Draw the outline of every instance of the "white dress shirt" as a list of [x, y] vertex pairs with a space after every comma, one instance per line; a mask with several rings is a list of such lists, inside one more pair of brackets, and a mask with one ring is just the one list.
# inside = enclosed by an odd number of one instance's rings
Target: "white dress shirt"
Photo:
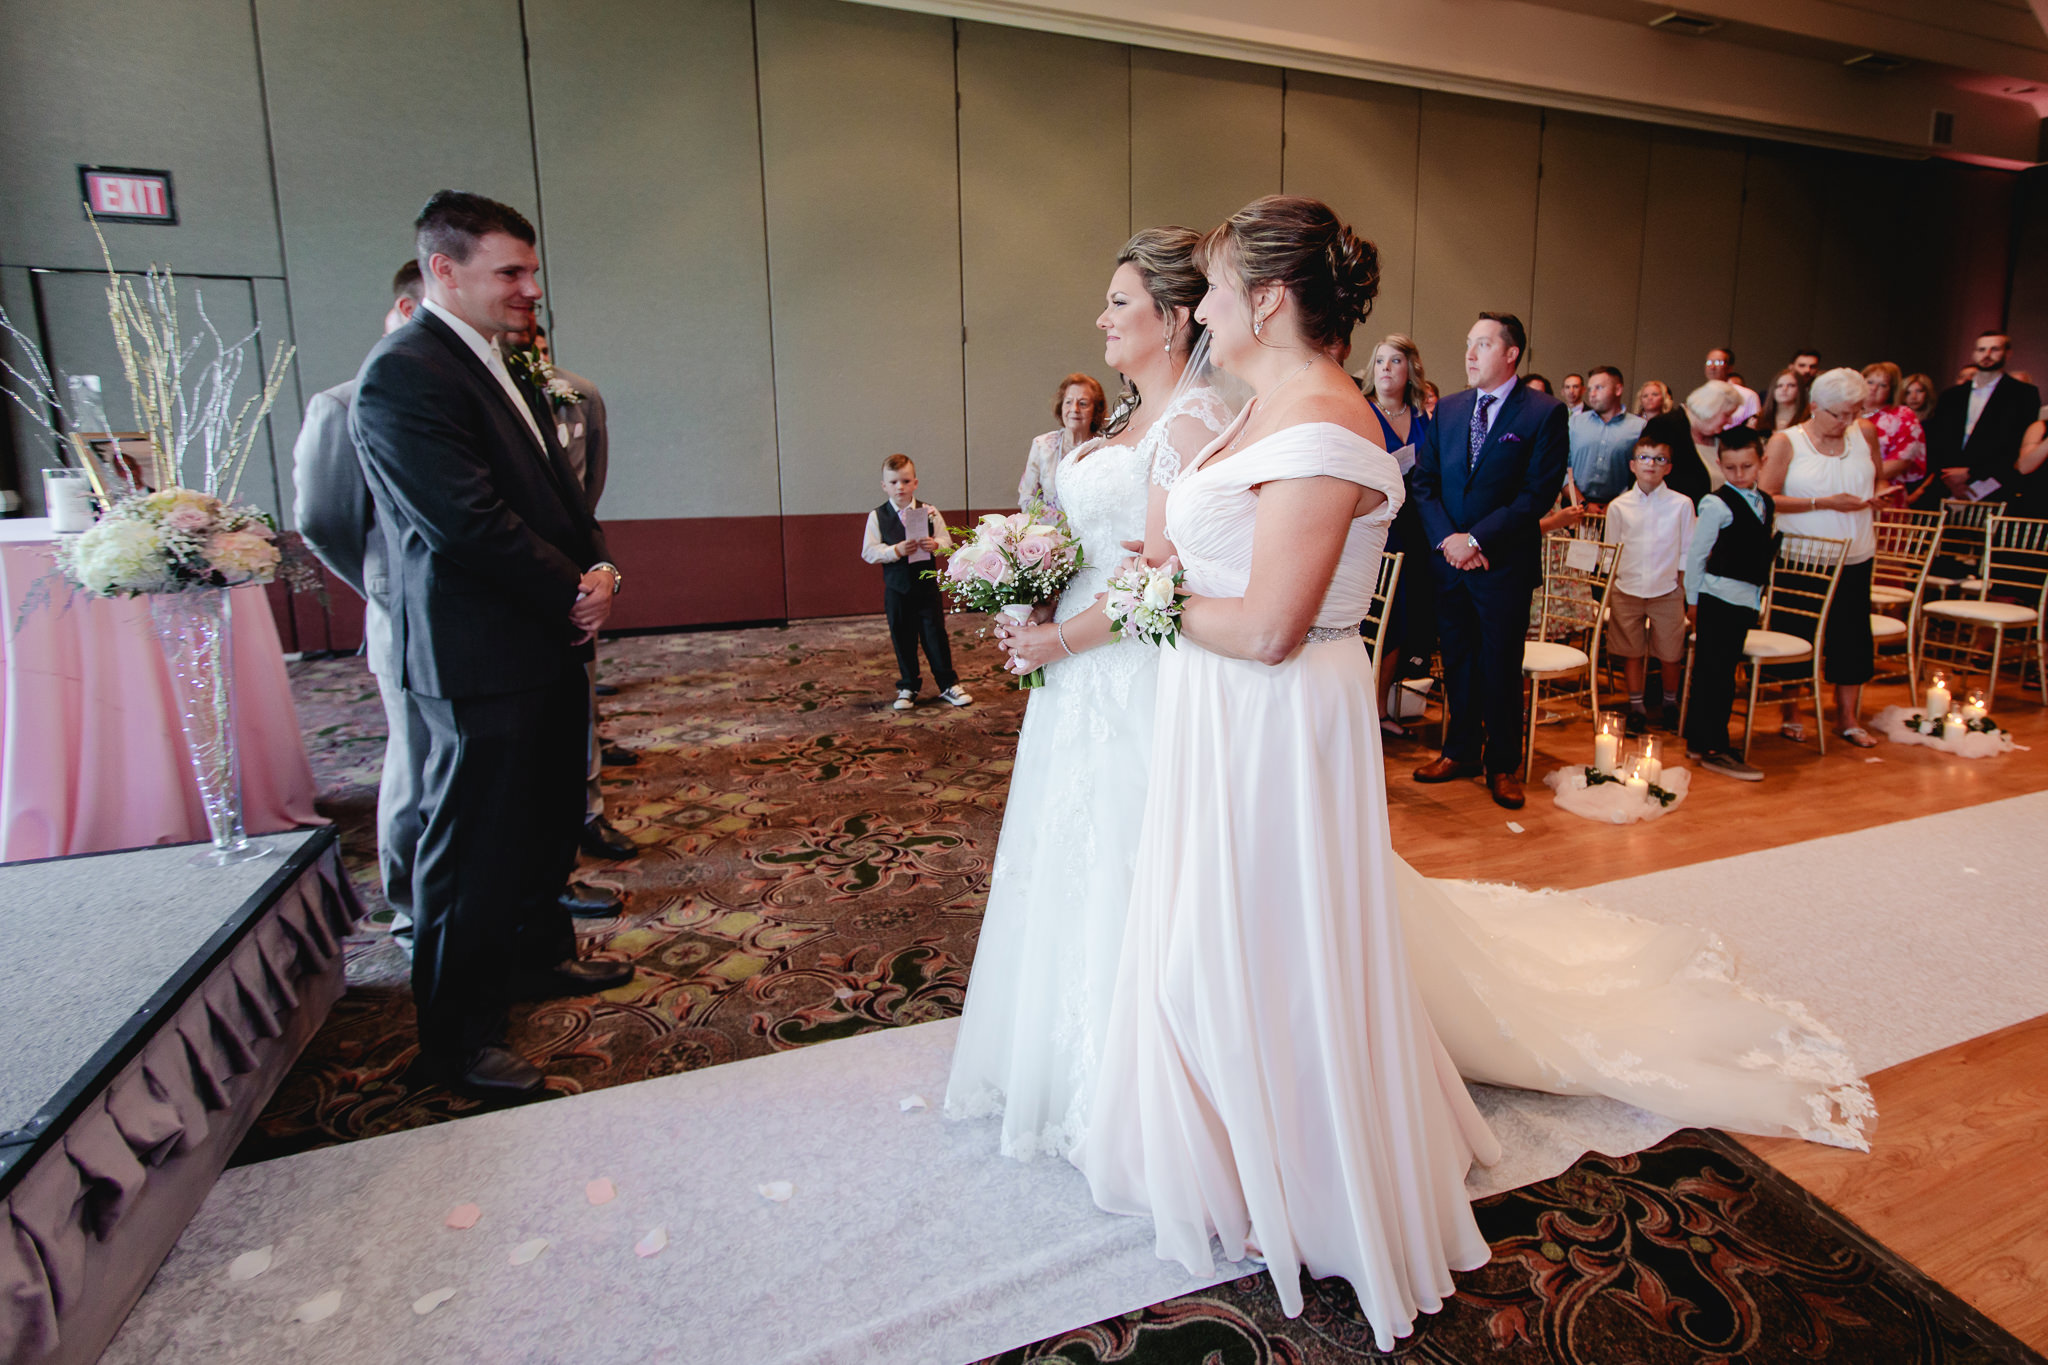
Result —
[[1969, 396], [1964, 435], [1967, 442], [1987, 405], [1993, 390], [2004, 374], [2001, 370], [1991, 372], [1987, 381], [1986, 373], [1981, 371], [1972, 376], [1972, 386]]
[[477, 356], [498, 381], [514, 408], [524, 420], [541, 451], [545, 452], [547, 448], [536, 418], [509, 372], [502, 355], [496, 346], [468, 323], [431, 299], [424, 299], [423, 305], [444, 321]]
[[1637, 598], [1658, 598], [1677, 590], [1695, 523], [1695, 509], [1691, 499], [1663, 484], [1652, 494], [1646, 495], [1634, 484], [1607, 504], [1606, 538], [1622, 544], [1614, 585], [1617, 589]]
[[[870, 510], [865, 524], [862, 558], [870, 564], [882, 564], [916, 557], [920, 552], [914, 550], [907, 554], [899, 552], [896, 544], [884, 542], [881, 536], [877, 511]], [[941, 554], [950, 554], [954, 546], [949, 531], [941, 514], [933, 505], [914, 501], [897, 507], [892, 501], [899, 518], [914, 507], [923, 509], [928, 515], [930, 526], [928, 533], [937, 543]]]

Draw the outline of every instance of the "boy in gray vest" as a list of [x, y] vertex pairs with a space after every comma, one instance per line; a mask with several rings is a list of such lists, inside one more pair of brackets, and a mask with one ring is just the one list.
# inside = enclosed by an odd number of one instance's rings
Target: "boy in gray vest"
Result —
[[1760, 781], [1764, 774], [1735, 755], [1729, 743], [1728, 728], [1734, 697], [1734, 677], [1743, 660], [1747, 633], [1756, 626], [1777, 548], [1773, 499], [1755, 489], [1761, 465], [1753, 430], [1737, 426], [1722, 433], [1719, 460], [1725, 483], [1700, 500], [1683, 579], [1688, 623], [1695, 629], [1694, 657], [1686, 723], [1686, 750], [1707, 770], [1744, 781]]
[[883, 487], [888, 498], [867, 516], [862, 558], [883, 568], [885, 615], [899, 670], [894, 710], [911, 710], [921, 684], [918, 654], [920, 639], [940, 690], [939, 698], [955, 707], [967, 706], [973, 698], [958, 686], [945, 625], [945, 612], [937, 581], [922, 575], [936, 567], [935, 554], [951, 553], [953, 546], [942, 516], [930, 505], [916, 502], [914, 496], [918, 483], [914, 462], [905, 454], [890, 454], [883, 465]]

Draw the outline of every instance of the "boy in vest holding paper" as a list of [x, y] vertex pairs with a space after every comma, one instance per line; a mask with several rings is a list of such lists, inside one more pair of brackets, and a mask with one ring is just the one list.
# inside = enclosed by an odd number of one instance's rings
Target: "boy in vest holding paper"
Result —
[[965, 707], [973, 698], [958, 686], [945, 627], [945, 612], [937, 581], [923, 575], [936, 567], [935, 554], [948, 554], [954, 548], [942, 517], [934, 507], [914, 500], [918, 481], [913, 460], [899, 452], [883, 461], [883, 486], [887, 499], [867, 517], [862, 558], [883, 569], [885, 615], [899, 670], [895, 710], [911, 710], [921, 685], [918, 651], [920, 640], [940, 691], [939, 698], [956, 707]]
[[1764, 775], [1732, 752], [1728, 735], [1736, 670], [1741, 665], [1746, 634], [1756, 626], [1777, 549], [1773, 500], [1755, 489], [1762, 465], [1753, 430], [1736, 426], [1720, 434], [1719, 462], [1726, 483], [1701, 499], [1684, 575], [1688, 623], [1695, 629], [1694, 660], [1686, 726], [1687, 756], [1699, 760], [1704, 769], [1744, 781], [1760, 781]]

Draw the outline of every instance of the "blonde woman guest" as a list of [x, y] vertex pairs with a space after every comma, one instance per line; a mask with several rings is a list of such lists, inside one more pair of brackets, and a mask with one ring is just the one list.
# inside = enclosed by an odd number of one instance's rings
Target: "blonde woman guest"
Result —
[[1932, 413], [1938, 393], [1931, 377], [1922, 372], [1906, 376], [1898, 389], [1898, 402], [1924, 425]]
[[1920, 419], [1896, 400], [1904, 385], [1899, 367], [1891, 362], [1876, 362], [1863, 368], [1862, 375], [1869, 390], [1862, 416], [1871, 423], [1879, 435], [1883, 479], [1895, 485], [1889, 501], [1894, 505], [1905, 506], [1909, 488], [1922, 482], [1926, 476], [1926, 441]]
[[1775, 375], [1765, 396], [1755, 426], [1766, 437], [1775, 432], [1787, 429], [1805, 420], [1810, 408], [1807, 380], [1790, 366]]
[[1062, 380], [1052, 410], [1062, 425], [1033, 439], [1018, 490], [1020, 508], [1036, 499], [1054, 507], [1058, 506], [1056, 484], [1058, 463], [1074, 449], [1100, 433], [1107, 417], [1106, 399], [1100, 383], [1085, 373], [1071, 373]]
[[1669, 388], [1663, 381], [1651, 379], [1644, 382], [1639, 389], [1636, 405], [1636, 415], [1648, 420], [1672, 411], [1674, 404]]
[[[1836, 720], [1842, 737], [1857, 748], [1873, 747], [1877, 741], [1860, 724], [1860, 691], [1874, 674], [1874, 649], [1870, 623], [1875, 510], [1891, 489], [1881, 472], [1879, 432], [1863, 414], [1869, 385], [1857, 371], [1845, 367], [1825, 372], [1813, 381], [1810, 413], [1803, 421], [1771, 435], [1759, 487], [1774, 499], [1777, 528], [1784, 533], [1839, 539], [1847, 542], [1843, 569], [1820, 634], [1823, 675], [1835, 687]], [[1797, 742], [1806, 738], [1795, 702], [1783, 704], [1781, 733]]]

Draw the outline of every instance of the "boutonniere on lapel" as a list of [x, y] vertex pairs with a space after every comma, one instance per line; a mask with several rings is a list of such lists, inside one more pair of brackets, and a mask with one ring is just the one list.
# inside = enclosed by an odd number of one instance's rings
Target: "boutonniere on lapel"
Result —
[[507, 365], [546, 397], [552, 410], [556, 411], [584, 402], [584, 396], [566, 381], [557, 376], [552, 367], [539, 353], [537, 347], [529, 346], [510, 349], [506, 354]]

